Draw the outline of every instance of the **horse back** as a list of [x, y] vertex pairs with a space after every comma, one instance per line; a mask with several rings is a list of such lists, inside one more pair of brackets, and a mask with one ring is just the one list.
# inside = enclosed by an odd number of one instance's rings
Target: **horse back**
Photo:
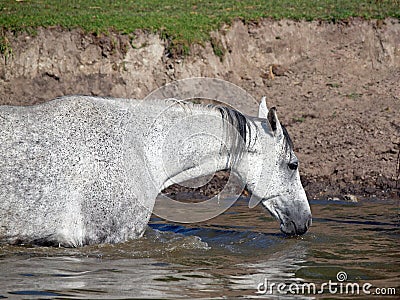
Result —
[[126, 136], [131, 117], [124, 101], [116, 101], [99, 98], [85, 97], [67, 97], [36, 106], [22, 107], [0, 106], [0, 239], [13, 242], [52, 241], [69, 245], [103, 242], [118, 242], [143, 231], [133, 216], [142, 213], [138, 207], [134, 180], [127, 180], [134, 167], [130, 166], [126, 155], [132, 155], [130, 144], [132, 140]]

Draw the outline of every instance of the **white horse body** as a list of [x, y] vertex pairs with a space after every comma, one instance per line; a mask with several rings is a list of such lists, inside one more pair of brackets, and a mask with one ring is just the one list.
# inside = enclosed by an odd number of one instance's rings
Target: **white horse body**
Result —
[[[209, 174], [219, 170], [231, 168], [245, 181], [249, 188], [281, 222], [281, 229], [288, 233], [304, 233], [310, 222], [311, 214], [296, 168], [295, 175], [288, 175], [283, 179], [295, 182], [287, 186], [281, 182], [282, 174], [274, 170], [277, 158], [274, 128], [265, 129], [266, 119], [248, 118], [238, 115], [247, 123], [239, 124], [235, 118], [229, 120], [232, 126], [237, 127], [245, 141], [243, 145], [226, 124], [223, 115], [234, 110], [200, 106], [171, 100], [146, 101], [78, 96], [70, 96], [57, 99], [37, 106], [25, 107], [0, 106], [0, 241], [11, 243], [45, 243], [72, 246], [99, 243], [116, 243], [139, 237], [143, 234], [150, 217], [157, 194], [164, 188], [174, 183]], [[266, 107], [260, 109], [260, 117], [273, 116]], [[292, 215], [283, 213], [280, 207], [288, 202]], [[253, 155], [263, 152], [262, 163]], [[182, 143], [182, 139], [191, 136], [189, 143]]]

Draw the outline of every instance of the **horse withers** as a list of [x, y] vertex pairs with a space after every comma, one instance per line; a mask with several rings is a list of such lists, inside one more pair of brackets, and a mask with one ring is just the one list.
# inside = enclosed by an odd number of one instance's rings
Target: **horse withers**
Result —
[[174, 183], [228, 169], [237, 174], [252, 193], [252, 206], [260, 202], [280, 221], [282, 232], [291, 235], [304, 235], [311, 223], [311, 211], [299, 177], [298, 164], [289, 135], [278, 119], [274, 109], [267, 110], [264, 98], [260, 104], [258, 117], [246, 116], [233, 109], [221, 106], [206, 106], [174, 100], [133, 100], [84, 96], [69, 96], [59, 98], [43, 104], [27, 107], [0, 106], [0, 241], [8, 243], [27, 243], [72, 246], [101, 243], [117, 243], [140, 237], [144, 232], [151, 215], [156, 197], [162, 189]]

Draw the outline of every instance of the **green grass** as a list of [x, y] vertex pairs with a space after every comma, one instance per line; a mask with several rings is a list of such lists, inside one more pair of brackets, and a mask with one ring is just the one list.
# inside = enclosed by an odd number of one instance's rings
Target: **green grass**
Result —
[[236, 18], [240, 18], [246, 21], [255, 21], [261, 18], [270, 18], [279, 19], [286, 18], [298, 20], [302, 19], [307, 20], [319, 19], [335, 21], [352, 17], [375, 18], [379, 19], [389, 17], [400, 18], [399, 0], [288, 0], [196, 0], [143, 0], [129, 1], [93, 0], [89, 1], [77, 0], [0, 0], [0, 29], [17, 31], [34, 29], [38, 27], [61, 26], [69, 29], [81, 27], [86, 31], [98, 33], [107, 32], [111, 29], [123, 33], [131, 33], [138, 29], [145, 29], [160, 33], [162, 37], [181, 44], [187, 45], [194, 42], [201, 43], [209, 38], [209, 32], [216, 29], [224, 23], [229, 23]]
[[6, 36], [3, 34], [1, 34], [0, 37], [0, 55], [3, 56], [5, 62], [7, 63], [8, 59], [12, 56], [12, 48], [10, 43]]

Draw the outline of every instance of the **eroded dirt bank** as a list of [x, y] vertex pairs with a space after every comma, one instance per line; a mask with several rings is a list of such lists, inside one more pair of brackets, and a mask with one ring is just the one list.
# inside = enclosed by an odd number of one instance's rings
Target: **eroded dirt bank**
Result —
[[[61, 95], [72, 94], [87, 94], [119, 97], [142, 98], [155, 89], [173, 80], [200, 76], [215, 77], [227, 80], [242, 87], [257, 99], [266, 94], [269, 106], [277, 106], [280, 118], [291, 134], [300, 160], [304, 184], [309, 195], [316, 198], [340, 196], [351, 193], [358, 196], [399, 197], [399, 191], [396, 187], [397, 160], [400, 144], [400, 20], [370, 21], [355, 19], [344, 23], [277, 21], [264, 20], [256, 24], [244, 24], [239, 21], [212, 34], [212, 43], [192, 46], [190, 56], [181, 57], [176, 49], [170, 49], [168, 41], [163, 41], [156, 35], [138, 31], [132, 36], [113, 34], [106, 36], [89, 35], [77, 30], [69, 31], [58, 28], [40, 29], [34, 37], [27, 34], [7, 34], [13, 50], [13, 55], [0, 63], [0, 104], [27, 105], [45, 101]], [[256, 103], [241, 103], [232, 98], [231, 105], [248, 114], [255, 114]], [[215, 189], [222, 180], [218, 175], [207, 189]], [[276, 75], [271, 79], [270, 68], [272, 64], [283, 66], [272, 68]]]

